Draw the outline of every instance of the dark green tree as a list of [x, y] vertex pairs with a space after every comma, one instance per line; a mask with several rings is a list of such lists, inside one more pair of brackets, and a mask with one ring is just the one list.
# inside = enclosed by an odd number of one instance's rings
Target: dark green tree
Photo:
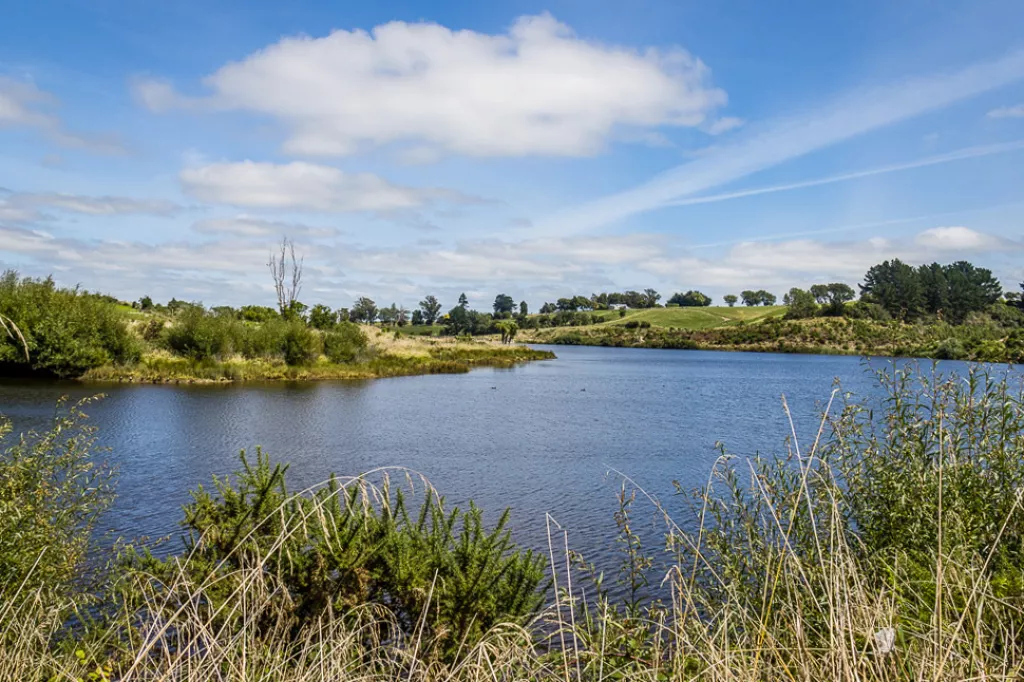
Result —
[[712, 302], [712, 298], [700, 292], [695, 290], [691, 290], [684, 293], [675, 293], [668, 301], [669, 304], [674, 304], [683, 307], [695, 307], [710, 306]]
[[743, 304], [747, 306], [757, 306], [760, 302], [759, 294], [757, 291], [749, 290], [745, 290], [740, 293]]
[[457, 306], [465, 310], [467, 309], [469, 304], [468, 299], [465, 293], [461, 293], [458, 299]]
[[738, 299], [737, 295], [729, 294], [723, 297], [724, 302], [726, 303], [728, 307], [734, 307]]
[[874, 266], [868, 270], [860, 287], [862, 297], [865, 301], [880, 305], [894, 318], [904, 320], [917, 318], [924, 309], [925, 303], [924, 294], [918, 271], [896, 258]]
[[519, 315], [524, 318], [528, 316], [529, 310], [527, 301], [524, 300], [519, 303]]
[[308, 317], [309, 325], [317, 329], [326, 330], [333, 328], [337, 321], [337, 315], [330, 307], [323, 304], [316, 304], [310, 310]]
[[800, 319], [812, 317], [818, 313], [819, 307], [815, 297], [811, 292], [793, 287], [783, 298], [783, 303], [787, 306], [786, 317], [792, 319]]
[[350, 312], [350, 319], [354, 322], [358, 322], [366, 324], [372, 324], [378, 318], [378, 309], [374, 301], [366, 297], [360, 297], [353, 306]]
[[493, 304], [494, 316], [500, 318], [506, 318], [511, 316], [515, 307], [515, 303], [512, 297], [505, 294], [498, 294], [495, 299]]
[[441, 305], [437, 298], [432, 295], [427, 295], [419, 304], [422, 314], [423, 324], [429, 325], [433, 325], [437, 320], [441, 310]]

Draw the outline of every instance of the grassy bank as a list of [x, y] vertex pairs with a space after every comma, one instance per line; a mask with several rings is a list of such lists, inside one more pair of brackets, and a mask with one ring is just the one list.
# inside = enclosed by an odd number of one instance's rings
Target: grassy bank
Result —
[[986, 316], [976, 316], [973, 320], [957, 325], [935, 322], [911, 323], [841, 318], [816, 318], [791, 321], [771, 314], [752, 322], [739, 322], [724, 326], [705, 328], [675, 328], [659, 326], [630, 326], [609, 323], [579, 327], [537, 330], [524, 334], [524, 340], [559, 345], [585, 345], [615, 347], [721, 350], [741, 351], [911, 357], [999, 362], [1019, 362], [1024, 360], [1024, 331], [1016, 323], [1005, 324]]
[[[478, 510], [452, 510], [430, 491], [418, 509], [410, 509], [399, 479], [341, 478], [299, 493], [288, 492], [284, 471], [258, 452], [235, 477], [197, 491], [183, 519], [186, 535], [179, 552], [161, 560], [129, 549], [103, 568], [83, 573], [93, 526], [111, 499], [114, 475], [97, 464], [93, 433], [73, 411], [53, 429], [10, 445], [0, 461], [0, 680], [256, 680], [286, 682], [341, 680], [491, 681], [506, 680], [700, 680], [746, 682], [769, 680], [1015, 680], [1024, 672], [1024, 396], [1020, 385], [976, 370], [965, 376], [935, 377], [890, 369], [879, 376], [881, 398], [868, 402], [836, 390], [814, 441], [775, 446], [776, 456], [720, 457], [702, 489], [679, 492], [692, 500], [690, 516], [672, 517], [642, 491], [623, 488], [616, 520], [622, 564], [618, 573], [598, 574], [571, 548], [555, 524], [546, 558], [516, 548], [506, 532], [507, 512], [495, 528], [484, 527]], [[666, 541], [663, 548], [644, 547], [633, 529], [644, 506], [661, 517]], [[622, 599], [608, 597], [613, 581]]]
[[[429, 334], [411, 336], [395, 326], [388, 328], [357, 324], [321, 305], [305, 315], [301, 309], [280, 311], [258, 306], [207, 309], [201, 305], [177, 301], [171, 306], [134, 309], [106, 296], [56, 286], [52, 279], [19, 278], [13, 271], [0, 278], [0, 375], [126, 382], [191, 382], [273, 380], [360, 379], [424, 374], [465, 372], [475, 366], [507, 367], [522, 362], [552, 358], [553, 354], [483, 339], [436, 338]], [[416, 331], [433, 332], [437, 328], [425, 327]]]
[[704, 307], [670, 307], [620, 311], [616, 310], [606, 310], [592, 311], [591, 315], [598, 317], [602, 324], [613, 326], [624, 326], [632, 322], [648, 322], [652, 328], [675, 328], [689, 330], [694, 330], [733, 325], [743, 322], [750, 323], [782, 316], [786, 310], [785, 306], [749, 306], [738, 307], [716, 306]]
[[254, 381], [296, 381], [367, 379], [430, 374], [455, 374], [468, 372], [474, 367], [492, 367], [505, 368], [532, 361], [553, 359], [556, 354], [516, 345], [504, 345], [488, 340], [457, 341], [453, 339], [423, 339], [414, 337], [395, 343], [392, 336], [375, 328], [366, 328], [368, 335], [375, 338], [359, 356], [348, 362], [334, 364], [323, 354], [302, 365], [294, 366], [279, 358], [246, 358], [238, 356], [222, 360], [210, 359], [196, 360], [174, 356], [166, 352], [154, 351], [143, 354], [137, 361], [129, 364], [108, 364], [87, 371], [80, 379], [87, 382], [178, 383]]

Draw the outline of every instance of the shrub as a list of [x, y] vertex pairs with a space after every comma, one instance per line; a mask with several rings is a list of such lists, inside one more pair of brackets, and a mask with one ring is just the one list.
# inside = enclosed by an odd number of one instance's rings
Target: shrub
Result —
[[[113, 500], [113, 471], [93, 461], [96, 452], [94, 429], [85, 425], [81, 407], [90, 401], [83, 401], [66, 410], [59, 405], [58, 415], [51, 429], [41, 433], [31, 432], [19, 438], [0, 454], [0, 603], [5, 603], [15, 589], [26, 595], [37, 589], [52, 596], [62, 596], [72, 588], [84, 562], [96, 521]], [[3, 422], [0, 426], [0, 442], [10, 438], [11, 425]]]
[[[473, 644], [498, 623], [523, 623], [542, 604], [545, 562], [542, 557], [515, 547], [507, 529], [508, 509], [490, 531], [484, 527], [480, 510], [471, 503], [468, 510], [447, 509], [444, 500], [428, 489], [418, 513], [410, 514], [402, 491], [393, 492], [386, 478], [381, 489], [370, 491], [365, 480], [355, 479], [345, 488], [332, 478], [329, 484], [307, 495], [289, 495], [285, 485], [285, 467], [275, 466], [258, 450], [254, 466], [242, 452], [242, 467], [233, 485], [226, 479], [215, 479], [215, 495], [200, 487], [184, 514], [189, 534], [185, 553], [162, 564], [153, 561], [156, 573], [171, 576], [184, 574], [199, 582], [220, 583], [213, 602], [196, 606], [215, 615], [239, 584], [238, 572], [254, 565], [275, 578], [284, 615], [279, 616], [295, 633], [327, 616], [371, 604], [388, 607], [394, 615], [398, 629], [408, 635], [420, 631], [424, 645], [443, 658]], [[253, 628], [268, 627], [270, 623], [254, 623]], [[230, 609], [221, 619], [231, 619]]]
[[293, 366], [304, 365], [314, 361], [320, 352], [320, 344], [318, 335], [312, 331], [301, 321], [295, 320], [287, 324], [281, 339], [281, 352], [287, 364]]
[[112, 362], [121, 364], [137, 361], [142, 351], [136, 339], [127, 328], [126, 321], [114, 305], [99, 297], [75, 289], [57, 288], [52, 279], [19, 279], [16, 272], [6, 271], [0, 281], [0, 314], [11, 320], [22, 333], [24, 340], [0, 332], [0, 364], [61, 377], [77, 377], [89, 370]]
[[323, 352], [331, 363], [346, 363], [354, 361], [358, 354], [366, 349], [368, 341], [366, 337], [357, 325], [347, 321], [338, 324], [333, 331], [327, 332], [323, 335]]
[[208, 314], [201, 306], [188, 306], [177, 315], [172, 325], [164, 332], [163, 343], [168, 350], [183, 357], [196, 361], [212, 359], [221, 359], [232, 352], [236, 323], [230, 318]]

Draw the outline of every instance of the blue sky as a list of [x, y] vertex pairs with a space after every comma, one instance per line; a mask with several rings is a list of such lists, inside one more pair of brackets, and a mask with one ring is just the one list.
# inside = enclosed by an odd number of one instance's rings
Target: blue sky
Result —
[[501, 291], [538, 305], [557, 296], [653, 286], [664, 294], [696, 287], [716, 297], [749, 288], [783, 291], [821, 281], [857, 282], [870, 264], [896, 256], [914, 263], [966, 259], [991, 268], [1009, 289], [1024, 279], [1024, 31], [1024, 5], [1018, 2], [696, 2], [680, 1], [504, 3], [137, 2], [94, 1], [14, 3], [0, 21], [0, 265], [31, 275], [45, 275], [122, 297], [187, 298], [211, 304], [273, 303], [266, 256], [282, 235], [292, 238], [307, 260], [303, 301], [345, 307], [360, 295], [413, 307], [428, 292], [451, 304], [462, 290], [482, 309]]

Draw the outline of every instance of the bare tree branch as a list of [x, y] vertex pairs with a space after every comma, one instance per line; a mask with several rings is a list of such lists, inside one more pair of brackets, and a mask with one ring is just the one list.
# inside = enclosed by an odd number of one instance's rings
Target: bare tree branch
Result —
[[297, 258], [294, 243], [285, 236], [281, 243], [279, 252], [276, 254], [272, 252], [268, 263], [274, 283], [279, 311], [283, 317], [291, 309], [292, 305], [297, 299], [301, 289], [304, 258]]

